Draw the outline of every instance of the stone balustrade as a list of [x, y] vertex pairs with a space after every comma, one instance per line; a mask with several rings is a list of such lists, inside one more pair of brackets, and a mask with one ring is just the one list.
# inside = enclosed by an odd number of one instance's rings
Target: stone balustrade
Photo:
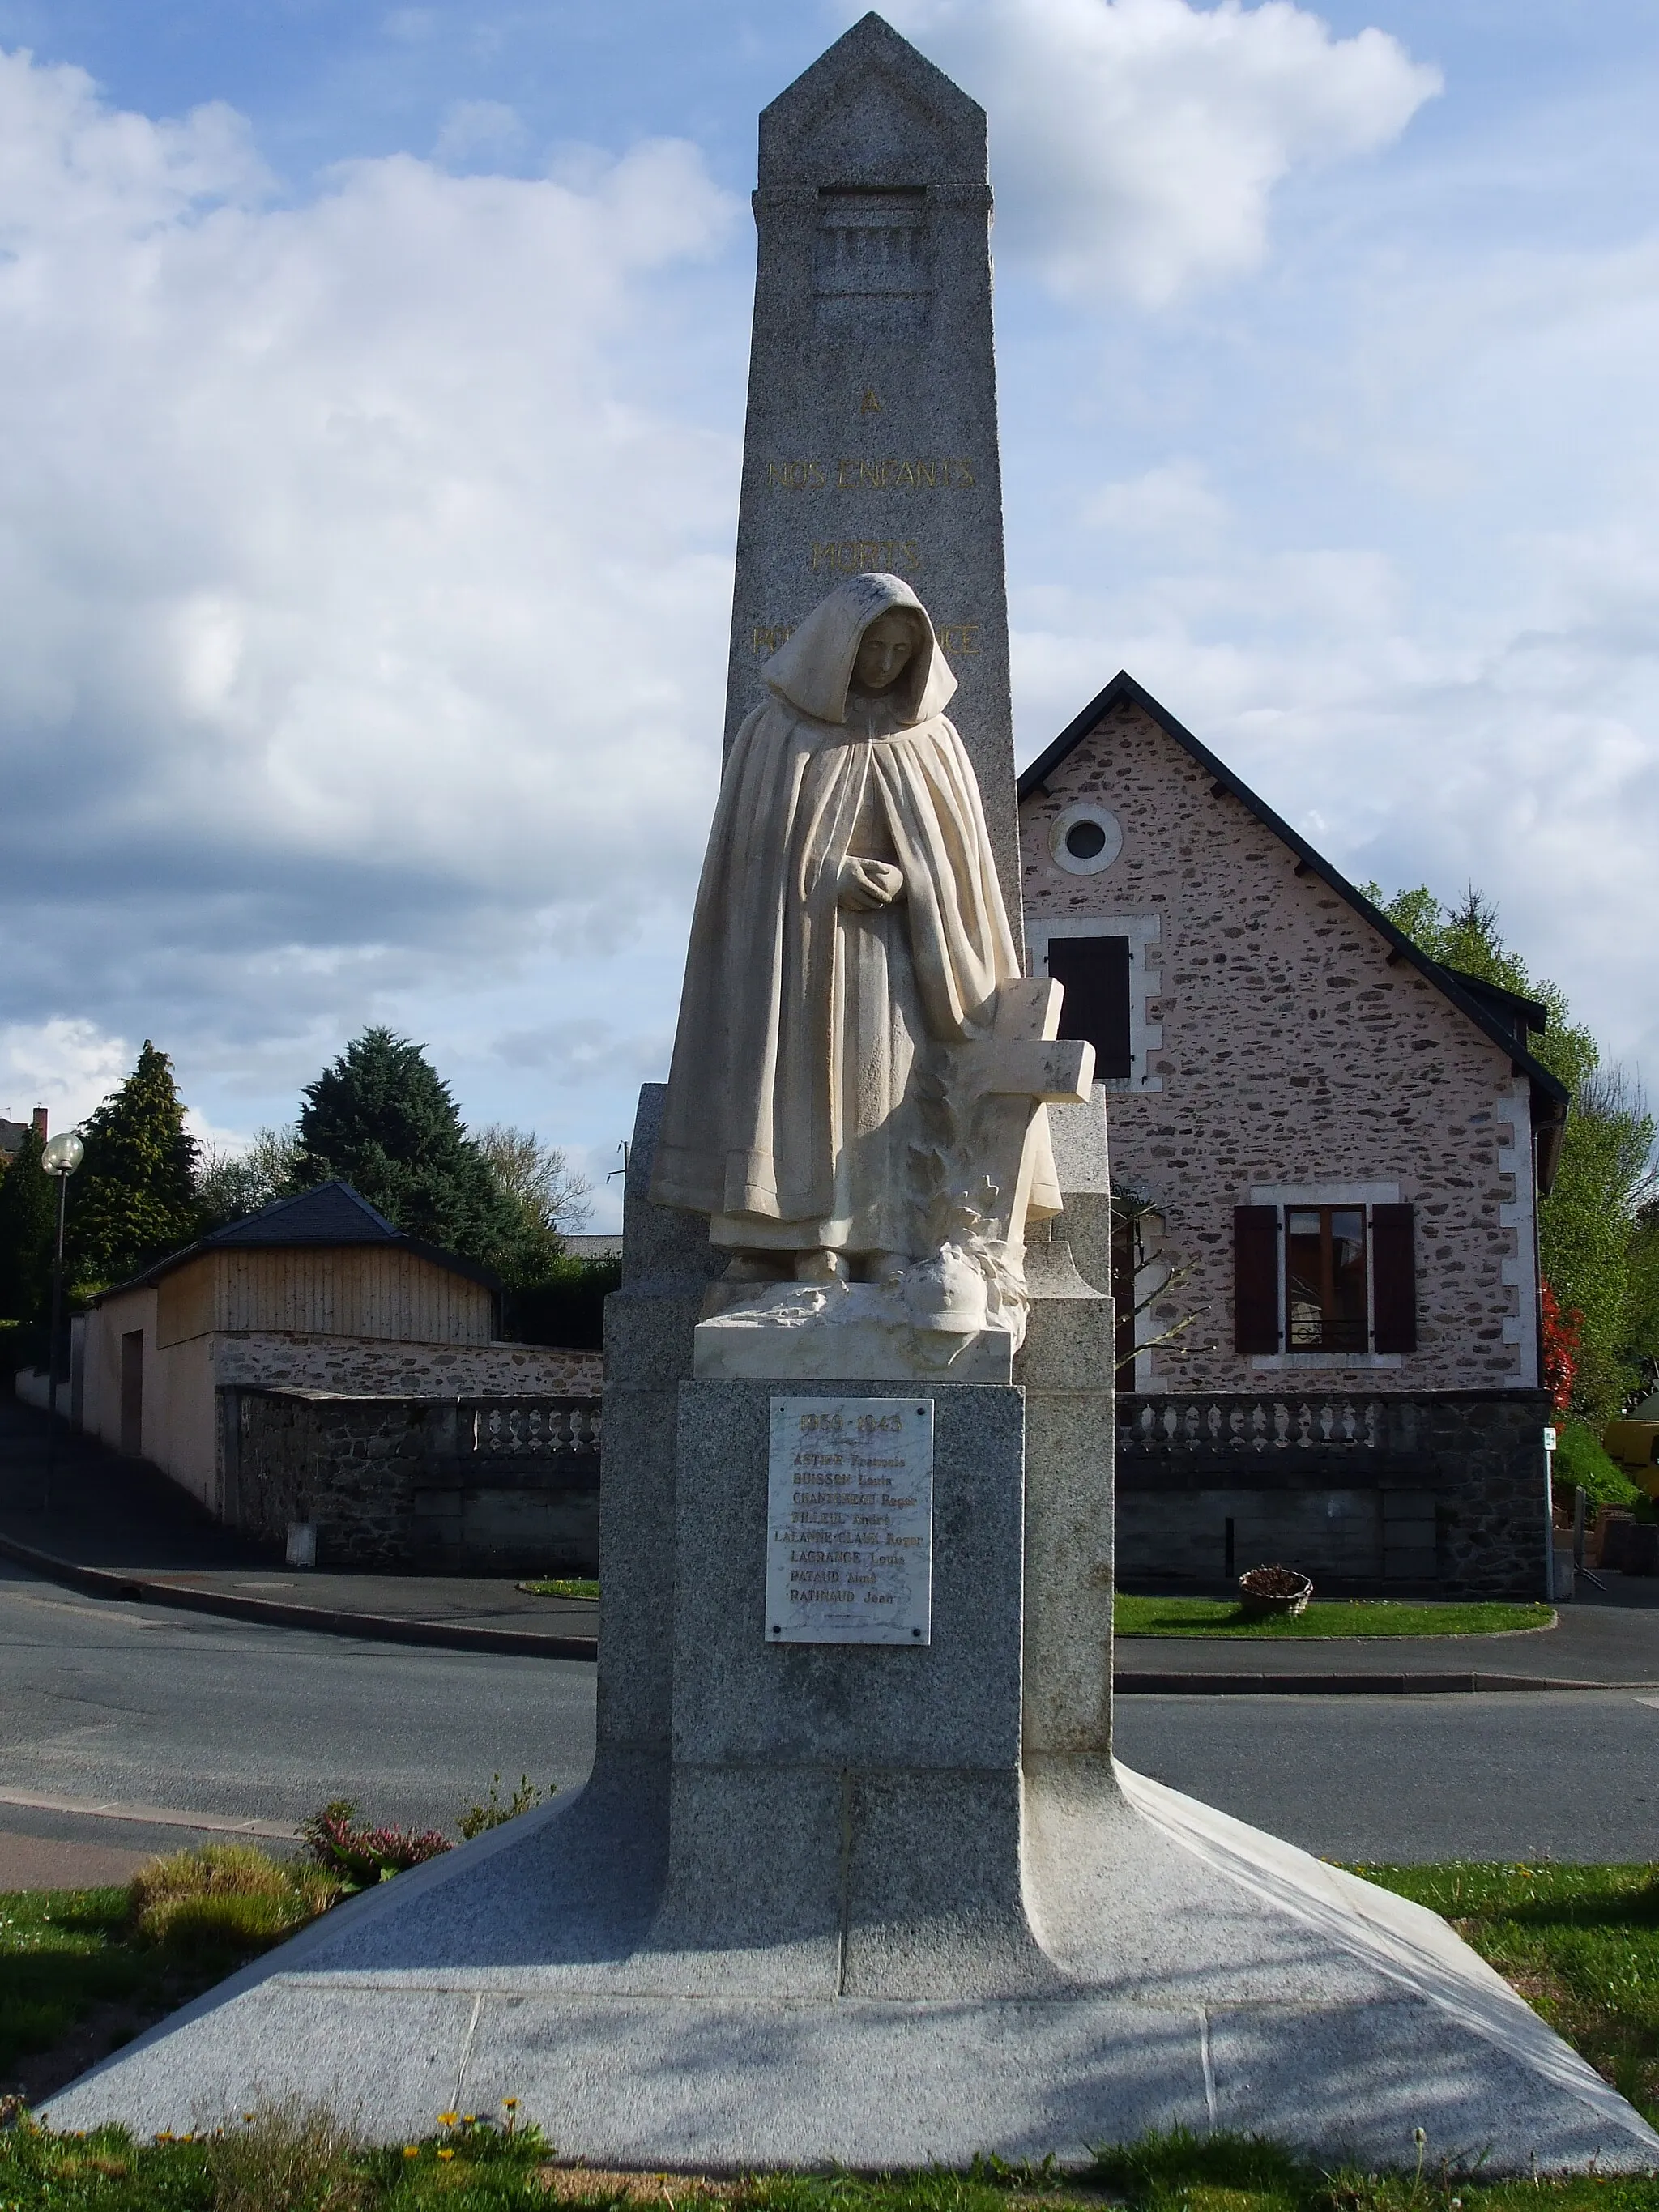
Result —
[[1168, 1397], [1125, 1394], [1117, 1400], [1118, 1452], [1125, 1458], [1145, 1453], [1200, 1452], [1263, 1452], [1321, 1448], [1375, 1449], [1383, 1439], [1387, 1426], [1385, 1404], [1376, 1398], [1297, 1394]]
[[511, 1401], [460, 1401], [457, 1408], [455, 1449], [459, 1455], [597, 1455], [600, 1449], [602, 1419], [599, 1401], [586, 1398], [528, 1398]]

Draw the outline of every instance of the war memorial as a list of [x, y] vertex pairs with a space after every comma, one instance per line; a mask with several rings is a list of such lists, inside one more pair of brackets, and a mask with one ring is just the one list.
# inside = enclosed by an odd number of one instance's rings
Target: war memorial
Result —
[[420, 2134], [438, 2111], [515, 2098], [567, 2155], [607, 2166], [704, 2170], [1059, 2156], [1172, 2126], [1251, 2131], [1370, 2166], [1468, 2155], [1494, 2172], [1650, 2169], [1659, 2136], [1433, 1915], [1117, 1765], [1112, 1759], [1112, 1306], [1074, 1265], [1067, 1234], [1106, 1203], [1108, 1127], [1088, 1045], [1058, 1040], [1059, 986], [1023, 974], [982, 111], [873, 15], [785, 91], [761, 118], [758, 276], [731, 652], [726, 771], [693, 922], [673, 1067], [642, 1095], [628, 1177], [623, 1285], [608, 1311], [597, 1759], [587, 1787], [348, 1905], [104, 2063], [54, 2102], [56, 2125], [210, 2126], [263, 2097], [328, 2099], [386, 2140]]

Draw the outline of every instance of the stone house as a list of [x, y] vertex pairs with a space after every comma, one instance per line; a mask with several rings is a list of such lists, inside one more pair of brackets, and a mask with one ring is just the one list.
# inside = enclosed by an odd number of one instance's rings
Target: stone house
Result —
[[294, 1522], [315, 1523], [323, 1561], [586, 1559], [596, 1547], [599, 1355], [500, 1340], [498, 1282], [485, 1268], [400, 1232], [348, 1185], [335, 1181], [218, 1230], [94, 1300], [78, 1346], [82, 1425], [124, 1454], [149, 1460], [227, 1524], [276, 1539]]
[[48, 1135], [48, 1109], [42, 1106], [34, 1109], [29, 1122], [15, 1122], [0, 1116], [0, 1164], [15, 1158], [32, 1133], [44, 1144]]
[[1326, 1581], [1541, 1593], [1548, 1547], [1534, 1201], [1551, 1184], [1568, 1094], [1527, 1048], [1545, 1009], [1429, 960], [1299, 835], [1127, 674], [1119, 674], [1019, 778], [1022, 864], [1029, 964], [1066, 985], [1065, 1033], [1092, 1039], [1111, 1127], [1112, 1226], [1068, 1200], [1068, 1228], [1085, 1269], [1119, 1297], [1119, 1564], [1124, 1577], [1214, 1583], [1264, 1559], [1287, 1559]]

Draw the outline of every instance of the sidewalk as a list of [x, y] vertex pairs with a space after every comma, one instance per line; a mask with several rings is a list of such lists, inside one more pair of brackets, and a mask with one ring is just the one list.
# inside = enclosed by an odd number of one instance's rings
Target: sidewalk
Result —
[[[60, 1428], [51, 1510], [42, 1513], [45, 1414], [0, 1397], [0, 1555], [90, 1595], [157, 1603], [276, 1626], [392, 1642], [511, 1655], [592, 1661], [597, 1657], [598, 1606], [591, 1601], [533, 1597], [507, 1580], [428, 1574], [337, 1573], [288, 1569], [278, 1554], [213, 1522], [183, 1491], [150, 1468]], [[1433, 1694], [1626, 1688], [1659, 1691], [1659, 1580], [1607, 1573], [1604, 1595], [1585, 1583], [1553, 1630], [1459, 1638], [1282, 1641], [1123, 1637], [1116, 1642], [1115, 1686], [1120, 1694]]]
[[509, 1580], [427, 1574], [392, 1575], [316, 1572], [288, 1568], [277, 1552], [214, 1522], [187, 1493], [143, 1462], [130, 1460], [60, 1426], [50, 1506], [43, 1511], [45, 1414], [0, 1397], [0, 1555], [92, 1595], [142, 1601], [271, 1625], [397, 1642], [513, 1655], [592, 1660], [597, 1655], [597, 1606], [590, 1601], [534, 1597]]

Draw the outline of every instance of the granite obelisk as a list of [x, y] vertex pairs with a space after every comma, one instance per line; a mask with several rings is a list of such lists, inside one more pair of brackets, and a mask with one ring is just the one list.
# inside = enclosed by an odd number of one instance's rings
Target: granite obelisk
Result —
[[763, 112], [756, 206], [758, 257], [727, 697], [726, 743], [762, 695], [764, 661], [839, 577], [869, 570], [902, 575], [927, 603], [960, 687], [951, 709], [977, 775], [1008, 906], [1018, 933], [1019, 908], [1001, 498], [992, 317], [987, 120], [983, 109], [873, 13], [857, 23]]

